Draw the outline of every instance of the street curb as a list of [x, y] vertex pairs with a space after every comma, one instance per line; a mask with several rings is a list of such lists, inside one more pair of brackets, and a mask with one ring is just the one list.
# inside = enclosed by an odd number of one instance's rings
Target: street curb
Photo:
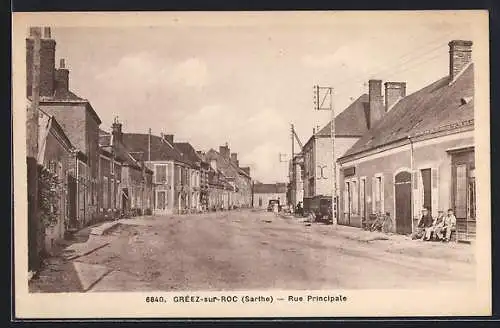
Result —
[[105, 243], [104, 243], [83, 253], [77, 254], [67, 258], [68, 261], [71, 261], [76, 259], [90, 254], [110, 244], [111, 243], [107, 242]]
[[107, 222], [99, 226], [95, 227], [91, 229], [90, 235], [94, 235], [101, 236], [107, 233], [108, 232], [117, 225], [120, 223], [117, 221], [110, 221], [112, 222]]

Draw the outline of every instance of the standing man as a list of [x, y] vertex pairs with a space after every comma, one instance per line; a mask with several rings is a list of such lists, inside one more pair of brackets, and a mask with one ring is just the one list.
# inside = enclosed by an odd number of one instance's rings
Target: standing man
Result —
[[455, 217], [453, 209], [449, 208], [451, 209], [448, 209], [447, 215], [444, 219], [444, 225], [445, 237], [444, 241], [448, 242], [450, 240], [451, 234], [452, 232], [456, 230], [456, 217]]

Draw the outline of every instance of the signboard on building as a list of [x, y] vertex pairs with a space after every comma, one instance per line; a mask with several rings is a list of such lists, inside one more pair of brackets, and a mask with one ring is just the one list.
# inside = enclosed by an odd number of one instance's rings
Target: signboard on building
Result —
[[355, 167], [353, 166], [349, 167], [343, 169], [344, 177], [347, 177], [355, 175]]

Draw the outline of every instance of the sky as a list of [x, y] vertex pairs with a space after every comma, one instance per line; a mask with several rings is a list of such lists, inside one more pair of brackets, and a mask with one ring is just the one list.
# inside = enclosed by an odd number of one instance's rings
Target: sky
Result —
[[232, 152], [238, 153], [240, 166], [250, 166], [253, 178], [266, 183], [287, 182], [288, 165], [284, 160], [289, 159], [291, 148], [290, 123], [294, 125], [302, 144], [310, 138], [315, 127], [323, 127], [328, 121], [331, 114], [326, 111], [315, 111], [313, 105], [313, 85], [317, 84], [334, 87], [333, 105], [337, 114], [363, 93], [367, 93], [367, 81], [372, 78], [388, 81], [406, 81], [409, 94], [448, 74], [448, 42], [453, 39], [473, 40], [473, 28], [458, 19], [437, 17], [433, 19], [417, 17], [410, 19], [385, 19], [373, 20], [363, 16], [358, 19], [339, 19], [334, 14], [312, 23], [298, 19], [262, 24], [247, 18], [246, 24], [171, 24], [167, 26], [105, 27], [52, 27], [52, 35], [56, 42], [56, 63], [63, 57], [70, 72], [70, 89], [81, 97], [88, 99], [102, 120], [101, 129], [109, 130], [116, 115], [123, 124], [124, 132], [147, 133], [150, 128], [153, 134], [173, 134], [175, 141], [188, 141], [198, 150], [217, 149], [227, 142]]

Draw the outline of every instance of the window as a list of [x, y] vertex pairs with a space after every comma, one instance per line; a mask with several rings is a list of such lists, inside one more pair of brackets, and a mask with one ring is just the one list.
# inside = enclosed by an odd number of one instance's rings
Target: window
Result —
[[106, 177], [104, 177], [103, 180], [103, 191], [102, 189], [103, 195], [103, 208], [107, 209], [108, 208], [109, 208], [108, 192], [109, 192], [108, 182], [108, 178]]
[[358, 214], [358, 194], [357, 183], [356, 181], [352, 181], [352, 197], [351, 195], [352, 203], [352, 213], [357, 214]]
[[433, 184], [431, 173], [431, 169], [429, 168], [430, 169], [425, 169], [421, 170], [421, 174], [423, 187], [423, 192], [422, 196], [423, 198], [423, 207], [427, 208], [429, 211], [429, 213], [432, 213], [432, 197], [431, 188], [432, 188], [431, 184], [435, 185], [437, 183], [435, 180]]
[[114, 209], [119, 208], [119, 199], [118, 195], [119, 183], [115, 178], [114, 195]]
[[109, 208], [115, 208], [115, 200], [114, 185], [114, 181], [115, 180], [111, 179], [110, 184], [110, 203]]
[[359, 196], [359, 211], [360, 213], [364, 218], [365, 214], [365, 196], [366, 180], [363, 178], [362, 177], [360, 181]]
[[379, 175], [378, 175], [374, 177], [373, 196], [373, 207], [374, 213], [379, 213], [384, 212], [384, 198], [383, 181], [383, 177]]
[[346, 213], [350, 213], [350, 184], [349, 182], [345, 182], [345, 187], [344, 204], [344, 212]]
[[456, 180], [455, 189], [456, 187], [455, 194], [455, 213], [456, 217], [463, 218], [467, 218], [467, 173], [466, 175], [467, 168], [467, 164], [456, 165]]
[[469, 171], [468, 194], [469, 202], [469, 213], [468, 218], [474, 220], [476, 219], [476, 194], [475, 173], [475, 169], [473, 166]]
[[155, 165], [155, 183], [159, 184], [163, 184], [167, 183], [167, 165], [165, 164], [159, 164]]

